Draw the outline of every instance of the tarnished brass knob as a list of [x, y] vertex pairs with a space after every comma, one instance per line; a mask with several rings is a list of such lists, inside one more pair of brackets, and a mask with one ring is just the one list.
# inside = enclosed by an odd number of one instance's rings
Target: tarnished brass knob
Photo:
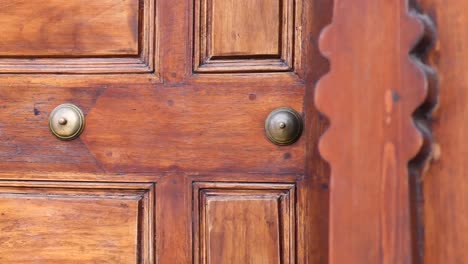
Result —
[[76, 106], [72, 104], [63, 104], [56, 107], [51, 113], [49, 119], [49, 127], [51, 132], [58, 138], [62, 140], [71, 140], [77, 138], [82, 132], [84, 128], [85, 124], [85, 117], [81, 109]]
[[296, 111], [288, 107], [282, 107], [274, 110], [270, 113], [265, 122], [265, 130], [267, 138], [273, 143], [277, 145], [288, 145], [292, 144], [297, 141], [300, 137], [302, 133], [303, 127], [303, 122], [300, 114]]

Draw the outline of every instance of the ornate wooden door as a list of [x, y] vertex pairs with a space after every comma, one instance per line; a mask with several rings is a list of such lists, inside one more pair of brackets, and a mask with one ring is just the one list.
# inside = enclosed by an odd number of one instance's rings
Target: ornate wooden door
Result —
[[[467, 52], [462, 49], [468, 38], [457, 25], [467, 24], [465, 0], [393, 0], [54, 0], [44, 1], [0, 0], [0, 263], [85, 263], [234, 264], [413, 263], [425, 261], [429, 263], [464, 263], [468, 258], [462, 249], [467, 240], [466, 218], [453, 219], [453, 227], [446, 224], [457, 211], [466, 214], [464, 157], [456, 155], [466, 146], [452, 140], [457, 129], [463, 132], [464, 89], [467, 83], [462, 71]], [[441, 112], [440, 122], [430, 123], [438, 97], [437, 84], [450, 90], [439, 105], [451, 113]], [[447, 145], [448, 161], [439, 153]], [[446, 164], [455, 160], [456, 170]], [[455, 180], [440, 179], [450, 174]], [[438, 214], [448, 206], [448, 214]], [[428, 166], [433, 159], [440, 164]]]

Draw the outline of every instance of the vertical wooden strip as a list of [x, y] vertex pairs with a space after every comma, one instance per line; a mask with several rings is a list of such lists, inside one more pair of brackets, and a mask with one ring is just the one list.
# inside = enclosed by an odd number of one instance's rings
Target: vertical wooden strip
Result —
[[320, 34], [324, 27], [331, 23], [332, 17], [333, 2], [328, 0], [316, 0], [312, 1], [302, 1], [302, 27], [297, 30], [301, 31], [302, 41], [295, 42], [301, 49], [301, 58], [295, 57], [296, 65], [304, 64], [304, 68], [295, 66], [296, 73], [305, 80], [306, 89], [304, 99], [304, 119], [305, 123], [303, 139], [306, 141], [305, 176], [303, 180], [297, 182], [297, 202], [298, 252], [297, 263], [329, 263], [328, 258], [329, 203], [329, 166], [320, 156], [318, 149], [318, 142], [327, 127], [327, 120], [317, 111], [314, 100], [315, 85], [322, 76], [328, 72], [329, 62], [321, 55], [317, 45]]
[[468, 263], [468, 180], [467, 176], [468, 168], [468, 121], [468, 28], [468, 1], [464, 0], [420, 0], [423, 9], [432, 16], [437, 23], [438, 29], [438, 40], [436, 46], [430, 53], [430, 64], [436, 66], [440, 81], [440, 106], [433, 119], [434, 136], [441, 147], [436, 148], [436, 161], [432, 164], [430, 169], [423, 179], [425, 239], [424, 248], [425, 253], [424, 264], [455, 263]]
[[322, 156], [331, 164], [330, 220], [330, 263], [412, 263], [410, 201], [408, 163], [423, 150], [424, 137], [416, 125], [413, 114], [428, 98], [429, 83], [424, 65], [409, 55], [425, 32], [424, 22], [411, 11], [406, 0], [335, 0], [332, 24], [321, 34], [320, 45], [322, 53], [330, 60], [331, 68], [329, 74], [322, 78], [317, 87], [315, 101], [317, 106], [330, 120], [330, 127], [318, 145]]

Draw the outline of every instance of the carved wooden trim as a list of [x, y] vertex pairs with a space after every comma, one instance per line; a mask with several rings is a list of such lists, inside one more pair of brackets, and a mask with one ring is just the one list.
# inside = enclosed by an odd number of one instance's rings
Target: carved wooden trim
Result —
[[417, 168], [426, 163], [431, 144], [423, 144], [431, 140], [416, 121], [425, 118], [435, 103], [434, 82], [430, 82], [431, 71], [411, 53], [422, 46], [416, 44], [424, 38], [426, 20], [417, 15], [409, 6], [408, 0], [389, 1], [383, 0], [335, 0], [333, 22], [321, 34], [320, 47], [323, 54], [330, 60], [331, 70], [318, 84], [315, 96], [316, 105], [330, 120], [330, 127], [320, 142], [319, 148], [322, 155], [331, 165], [330, 223], [330, 263], [413, 263], [409, 177], [409, 162]]

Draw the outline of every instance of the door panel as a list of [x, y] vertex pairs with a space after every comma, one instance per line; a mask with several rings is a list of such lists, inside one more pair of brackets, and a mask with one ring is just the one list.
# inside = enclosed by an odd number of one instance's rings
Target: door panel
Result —
[[295, 221], [295, 184], [259, 184], [211, 183], [195, 182], [194, 187], [194, 244], [195, 256], [194, 263], [295, 263]]
[[[211, 31], [207, 38], [207, 42], [211, 38], [212, 43], [208, 44], [212, 50], [209, 55], [222, 57], [225, 56], [248, 55], [278, 55], [280, 46], [279, 39], [280, 26], [281, 20], [279, 15], [282, 15], [281, 8], [281, 1], [249, 1], [243, 0], [239, 1], [227, 0], [229, 1], [213, 0], [200, 3], [208, 8], [200, 10], [202, 17], [206, 17], [209, 24], [204, 26]], [[275, 20], [275, 24], [270, 22]]]
[[155, 36], [155, 0], [141, 0], [69, 1], [53, 0], [40, 4], [28, 1], [7, 1], [1, 0], [0, 21], [1, 25], [0, 34], [0, 73], [114, 73], [152, 72], [154, 68]]
[[[138, 55], [138, 26], [139, 0], [131, 0], [119, 1], [115, 0], [95, 1], [67, 1], [53, 0], [39, 4], [28, 1], [1, 1], [2, 8], [0, 12], [0, 22], [2, 26], [0, 33], [3, 37], [0, 41], [0, 56], [64, 56], [134, 55]], [[95, 35], [101, 36], [97, 39]]]
[[150, 263], [154, 258], [153, 244], [154, 206], [154, 188], [152, 184], [80, 183], [48, 182], [2, 181], [0, 185], [0, 202], [1, 214], [0, 229], [2, 233], [0, 241], [2, 245], [0, 259], [1, 263], [74, 263], [78, 262], [91, 263]]
[[230, 0], [195, 0], [195, 21], [194, 67], [197, 72], [230, 72], [263, 71], [271, 72], [276, 71], [289, 71], [293, 69], [293, 62], [294, 54], [299, 55], [300, 49], [295, 47], [295, 41], [299, 41], [301, 31], [293, 26], [301, 21], [301, 14], [300, 9], [302, 0], [258, 0], [252, 1], [244, 0], [240, 1]]

